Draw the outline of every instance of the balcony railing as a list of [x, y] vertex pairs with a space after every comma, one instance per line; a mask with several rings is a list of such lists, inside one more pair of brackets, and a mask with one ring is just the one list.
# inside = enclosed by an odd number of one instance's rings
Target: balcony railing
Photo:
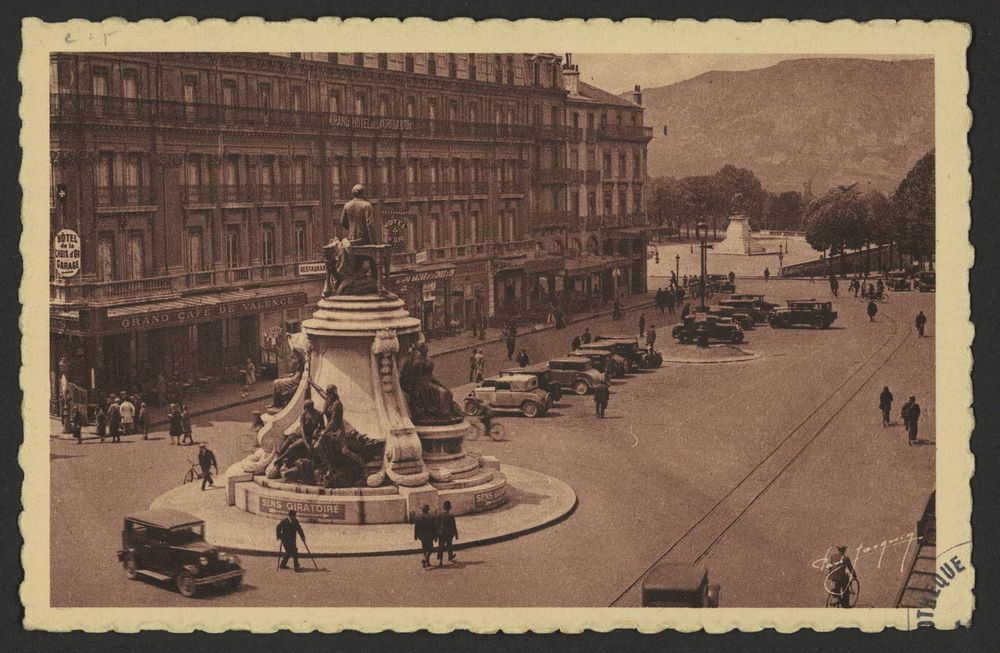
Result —
[[[58, 93], [50, 95], [50, 119], [55, 122], [104, 122], [117, 120], [128, 122], [154, 122], [202, 127], [228, 127], [232, 128], [305, 130], [334, 133], [396, 133], [416, 136], [529, 140], [538, 136], [538, 129], [528, 125], [421, 118], [334, 113], [328, 112], [176, 101]], [[567, 138], [575, 131], [571, 128], [546, 126], [543, 131], [552, 137]]]
[[603, 227], [607, 228], [635, 226], [645, 226], [647, 223], [645, 214], [638, 213], [634, 214], [618, 214], [601, 216], [600, 220]]
[[561, 125], [550, 125], [543, 124], [534, 126], [536, 137], [542, 140], [570, 140], [575, 142], [581, 140], [582, 132], [580, 129]]
[[239, 184], [224, 184], [218, 187], [220, 198], [223, 203], [251, 203], [255, 201], [255, 195], [250, 186]]
[[317, 184], [293, 184], [288, 187], [288, 196], [291, 201], [315, 201], [319, 199], [319, 188]]
[[99, 187], [95, 189], [96, 205], [104, 207], [123, 207], [146, 206], [155, 204], [156, 200], [151, 186], [114, 186], [110, 187]]
[[197, 186], [191, 185], [189, 186], [182, 186], [182, 195], [184, 203], [195, 204], [215, 204], [217, 195], [215, 186]]
[[535, 178], [538, 183], [549, 184], [563, 184], [574, 183], [577, 171], [566, 168], [542, 168], [535, 171]]
[[570, 211], [554, 211], [552, 212], [539, 212], [531, 214], [530, 225], [533, 228], [558, 228], [571, 226], [574, 221], [574, 217]]
[[614, 125], [606, 124], [600, 126], [597, 131], [597, 137], [603, 139], [636, 140], [647, 140], [652, 138], [652, 127], [648, 127], [637, 125]]

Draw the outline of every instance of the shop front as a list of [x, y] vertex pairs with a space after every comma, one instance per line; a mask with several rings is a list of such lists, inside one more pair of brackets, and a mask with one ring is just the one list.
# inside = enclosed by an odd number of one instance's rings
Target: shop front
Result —
[[488, 260], [479, 260], [458, 262], [455, 276], [450, 280], [449, 301], [449, 312], [452, 330], [461, 331], [472, 331], [477, 333], [483, 322], [486, 311], [485, 301], [488, 284], [487, 272], [488, 268]]
[[404, 302], [409, 313], [421, 320], [422, 329], [426, 335], [440, 334], [449, 331], [451, 311], [448, 301], [452, 278], [456, 272], [456, 266], [452, 264], [435, 264], [395, 271], [390, 275], [388, 285]]
[[526, 254], [513, 257], [492, 260], [493, 299], [493, 314], [494, 322], [498, 324], [506, 321], [519, 319], [526, 307], [525, 284], [525, 264], [527, 260]]
[[571, 311], [589, 309], [614, 299], [622, 267], [627, 265], [627, 259], [611, 256], [588, 255], [566, 260], [564, 268], [566, 304]]

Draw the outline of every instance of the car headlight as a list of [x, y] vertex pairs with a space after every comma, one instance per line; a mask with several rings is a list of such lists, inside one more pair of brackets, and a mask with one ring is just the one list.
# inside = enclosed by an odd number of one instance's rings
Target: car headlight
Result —
[[205, 556], [200, 556], [198, 560], [198, 563], [202, 566], [207, 566], [209, 562], [208, 558]]
[[218, 555], [218, 559], [222, 562], [231, 562], [231, 558], [228, 553], [220, 552]]

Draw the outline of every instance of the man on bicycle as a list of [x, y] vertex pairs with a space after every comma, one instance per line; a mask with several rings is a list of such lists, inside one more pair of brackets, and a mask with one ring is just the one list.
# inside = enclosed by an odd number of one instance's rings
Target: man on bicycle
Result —
[[825, 566], [827, 573], [826, 578], [828, 582], [827, 590], [835, 602], [836, 607], [851, 608], [851, 582], [858, 578], [850, 558], [846, 554], [846, 546], [837, 546], [836, 551], [829, 554]]

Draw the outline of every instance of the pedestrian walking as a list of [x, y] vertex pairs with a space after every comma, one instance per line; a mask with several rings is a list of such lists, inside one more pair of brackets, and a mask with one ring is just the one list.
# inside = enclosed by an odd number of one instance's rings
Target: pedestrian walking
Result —
[[586, 327], [580, 337], [582, 344], [588, 344], [592, 342], [593, 338], [589, 330], [589, 327]]
[[555, 329], [560, 330], [566, 328], [565, 316], [561, 306], [555, 310]]
[[839, 283], [835, 277], [832, 273], [829, 278], [829, 283], [830, 289], [834, 297], [838, 297]]
[[763, 274], [765, 283], [766, 282], [768, 282], [770, 276], [770, 272], [768, 267], [765, 267]]
[[437, 526], [437, 535], [439, 547], [437, 554], [437, 558], [439, 566], [443, 566], [443, 557], [446, 550], [448, 555], [448, 561], [453, 562], [456, 557], [453, 551], [453, 540], [458, 539], [458, 533], [457, 526], [454, 515], [450, 512], [452, 506], [451, 502], [446, 500], [443, 504], [443, 513], [439, 516]]
[[77, 445], [82, 444], [82, 430], [83, 418], [78, 407], [73, 409], [73, 410], [70, 420], [70, 428]]
[[143, 440], [148, 440], [149, 432], [149, 413], [147, 404], [144, 402], [140, 402], [137, 418], [137, 427], [143, 436]]
[[882, 416], [883, 427], [887, 427], [891, 425], [891, 411], [893, 399], [893, 396], [888, 387], [886, 385], [879, 396], [879, 406]]
[[249, 357], [246, 361], [244, 368], [245, 380], [245, 385], [250, 386], [256, 384], [256, 368], [254, 364]]
[[870, 322], [874, 322], [878, 311], [878, 307], [874, 300], [869, 300], [866, 312]]
[[193, 437], [193, 432], [190, 415], [185, 405], [181, 404], [180, 409], [180, 416], [182, 432], [183, 433], [182, 444], [194, 444]]
[[96, 429], [96, 433], [102, 443], [107, 433], [107, 414], [103, 405], [100, 405], [95, 416]]
[[517, 362], [520, 367], [526, 367], [529, 363], [529, 358], [528, 354], [524, 348], [522, 348], [517, 355]]
[[121, 441], [122, 420], [119, 400], [115, 399], [114, 403], [112, 403], [109, 409], [109, 427], [112, 443], [120, 443]]
[[918, 426], [921, 409], [914, 396], [910, 396], [908, 402], [904, 405], [903, 410], [904, 423], [907, 433], [909, 446], [918, 442]]
[[201, 490], [204, 491], [207, 483], [210, 487], [214, 487], [214, 480], [211, 475], [211, 471], [214, 467], [216, 475], [219, 473], [214, 452], [209, 449], [205, 443], [199, 444], [198, 463], [201, 469], [202, 475], [202, 479]]
[[925, 335], [925, 327], [927, 319], [922, 310], [918, 312], [918, 313], [915, 319], [915, 325], [918, 335], [918, 337], [923, 338]]
[[690, 312], [690, 305], [686, 303], [683, 306], [681, 313], [681, 319], [682, 323], [685, 319], [685, 318], [689, 316]]
[[571, 343], [571, 351], [575, 351], [579, 349], [582, 343], [580, 335], [575, 335]]
[[622, 318], [622, 306], [620, 300], [616, 297], [613, 304], [613, 308], [612, 319], [616, 322]]
[[437, 521], [434, 515], [430, 514], [430, 508], [428, 504], [421, 505], [421, 514], [418, 515], [414, 523], [414, 540], [420, 540], [422, 557], [421, 563], [424, 569], [431, 569], [430, 556], [433, 551], [436, 537], [437, 537]]
[[183, 428], [181, 416], [181, 412], [177, 404], [171, 403], [168, 414], [169, 426], [169, 433], [172, 445], [176, 445], [180, 444], [179, 440], [183, 433]]
[[505, 342], [508, 360], [512, 360], [515, 352], [517, 333], [517, 327], [513, 324], [509, 324], [506, 329], [505, 338]]
[[656, 327], [655, 325], [650, 325], [646, 335], [646, 340], [647, 346], [651, 351], [655, 344], [657, 336]]
[[667, 291], [666, 297], [666, 301], [667, 311], [672, 315], [674, 314], [675, 310], [676, 293], [675, 289], [672, 288]]
[[120, 410], [122, 421], [122, 430], [124, 434], [131, 435], [135, 433], [135, 420], [136, 406], [127, 398], [125, 398], [120, 405]]
[[481, 347], [475, 347], [470, 362], [470, 381], [474, 381], [478, 383], [482, 382], [484, 378], [485, 360], [485, 356]]
[[729, 284], [734, 286], [735, 284], [735, 280], [736, 276], [734, 272], [735, 271], [730, 270], [728, 274], [728, 276]]
[[639, 337], [641, 338], [645, 336], [645, 331], [646, 319], [644, 313], [640, 315], [638, 322], [639, 330]]
[[287, 517], [279, 522], [276, 528], [276, 537], [281, 543], [284, 553], [278, 565], [278, 569], [287, 569], [289, 559], [293, 560], [293, 565], [295, 572], [301, 571], [298, 555], [297, 544], [297, 536], [301, 538], [305, 545], [306, 537], [300, 523], [297, 519], [297, 514], [295, 510], [290, 510]]
[[596, 414], [598, 418], [603, 418], [609, 401], [609, 391], [607, 383], [602, 382], [595, 387], [594, 392], [594, 397]]

